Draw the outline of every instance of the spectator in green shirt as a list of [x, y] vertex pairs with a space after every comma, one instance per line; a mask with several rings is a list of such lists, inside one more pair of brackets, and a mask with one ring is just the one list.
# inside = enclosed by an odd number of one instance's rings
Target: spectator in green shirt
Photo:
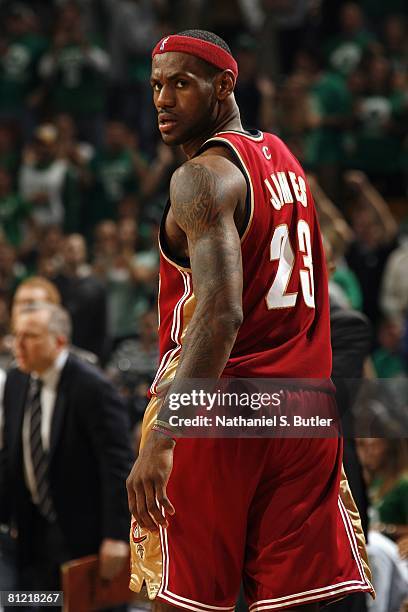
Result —
[[58, 132], [53, 124], [43, 124], [36, 129], [33, 141], [25, 150], [23, 154], [23, 162], [20, 168], [19, 177], [19, 189], [24, 198], [33, 205], [32, 215], [37, 227], [45, 227], [53, 224], [63, 226], [66, 232], [76, 231], [79, 223], [81, 202], [78, 191], [78, 179], [76, 171], [67, 160], [57, 158], [57, 152]]
[[103, 219], [117, 219], [119, 202], [128, 194], [138, 192], [140, 184], [144, 177], [146, 170], [146, 165], [138, 149], [136, 140], [123, 123], [113, 121], [107, 124], [105, 135], [105, 146], [99, 149], [89, 165], [89, 174], [90, 194], [86, 222], [87, 227], [92, 227]]
[[342, 75], [346, 76], [359, 65], [365, 52], [370, 48], [374, 41], [374, 36], [364, 28], [364, 16], [359, 6], [354, 2], [346, 2], [340, 9], [339, 20], [340, 32], [334, 37], [328, 40], [326, 44], [326, 55], [330, 68]]
[[85, 35], [80, 9], [73, 2], [67, 2], [60, 11], [52, 43], [49, 49], [40, 62], [39, 71], [40, 75], [44, 80], [45, 87], [51, 107], [54, 112], [66, 112], [73, 116], [77, 124], [81, 137], [95, 144], [100, 144], [104, 123], [104, 113], [107, 96], [107, 84], [110, 62], [108, 54]]
[[305, 140], [305, 163], [308, 169], [315, 171], [324, 190], [333, 200], [338, 199], [339, 191], [340, 170], [344, 156], [344, 139], [345, 129], [350, 108], [350, 96], [343, 78], [334, 72], [328, 72], [323, 69], [323, 61], [315, 49], [303, 48], [296, 54], [296, 72], [307, 79], [309, 86], [309, 131]]
[[378, 334], [379, 347], [373, 353], [373, 362], [378, 378], [391, 378], [395, 377], [408, 376], [408, 365], [402, 355], [403, 327], [403, 321], [395, 317], [393, 318], [385, 318], [381, 323]]
[[109, 335], [114, 341], [131, 335], [140, 330], [135, 328], [135, 323], [143, 313], [151, 307], [157, 290], [157, 280], [158, 268], [157, 253], [156, 249], [139, 251], [138, 227], [134, 219], [123, 219], [117, 224], [111, 221], [105, 220], [98, 224], [95, 229], [94, 258], [94, 273], [105, 282], [107, 291], [108, 323]]
[[22, 198], [19, 194], [14, 192], [12, 186], [12, 180], [10, 174], [4, 169], [0, 168], [0, 223], [8, 243], [15, 247], [19, 247], [23, 241], [25, 224], [29, 220], [32, 208], [30, 204]]
[[369, 61], [366, 69], [364, 89], [361, 93], [354, 96], [353, 106], [354, 110], [354, 123], [352, 132], [349, 136], [352, 144], [347, 162], [348, 167], [361, 169], [366, 172], [379, 189], [387, 195], [397, 195], [403, 191], [404, 151], [404, 141], [407, 135], [407, 122], [406, 93], [399, 83], [388, 59], [382, 56], [373, 56]]
[[[376, 406], [368, 409], [371, 414], [373, 431], [375, 438], [360, 438], [356, 440], [357, 453], [363, 468], [371, 505], [370, 528], [368, 536], [368, 552], [373, 573], [373, 583], [376, 589], [376, 600], [370, 609], [380, 612], [401, 611], [407, 609], [403, 603], [408, 593], [408, 587], [406, 565], [403, 561], [403, 545], [407, 543], [408, 525], [408, 453], [407, 440], [400, 439], [401, 431], [400, 424], [394, 421], [383, 404], [375, 402]], [[397, 547], [391, 540], [396, 541]]]
[[357, 451], [364, 470], [365, 478], [369, 488], [369, 495], [373, 510], [373, 520], [372, 528], [377, 529], [396, 540], [403, 536], [408, 534], [408, 440], [395, 438], [398, 430], [398, 425], [387, 420], [382, 431], [383, 438], [357, 438]]
[[350, 97], [343, 80], [337, 74], [326, 72], [319, 75], [314, 84], [311, 91], [311, 103], [317, 120], [315, 129], [311, 130], [307, 138], [306, 161], [312, 168], [316, 168], [322, 185], [331, 197], [336, 198], [339, 193], [339, 172], [344, 160], [344, 141], [347, 116], [350, 110]]
[[37, 68], [39, 60], [46, 47], [46, 42], [44, 38], [35, 32], [36, 21], [34, 14], [28, 6], [18, 3], [12, 3], [5, 20], [5, 34], [0, 40], [0, 119], [13, 120], [20, 124], [23, 122], [23, 131], [28, 130], [24, 135], [27, 139], [33, 120], [30, 111], [33, 105], [33, 101], [31, 97], [38, 82], [37, 75]]

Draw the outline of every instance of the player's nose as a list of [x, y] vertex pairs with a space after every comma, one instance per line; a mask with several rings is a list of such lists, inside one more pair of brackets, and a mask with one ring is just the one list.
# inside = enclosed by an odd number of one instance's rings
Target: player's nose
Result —
[[156, 106], [158, 110], [162, 109], [171, 108], [176, 105], [176, 100], [175, 93], [173, 88], [167, 85], [163, 85], [156, 99]]

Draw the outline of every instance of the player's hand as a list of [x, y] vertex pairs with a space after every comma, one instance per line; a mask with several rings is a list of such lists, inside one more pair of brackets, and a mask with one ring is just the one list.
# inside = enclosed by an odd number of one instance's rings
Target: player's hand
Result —
[[[167, 515], [173, 515], [176, 511], [167, 496], [166, 489], [173, 465], [173, 452], [175, 444], [174, 440], [152, 430], [132, 469], [126, 482], [128, 497], [129, 509], [139, 526], [150, 531], [157, 531], [159, 526], [168, 527]], [[161, 511], [164, 507], [164, 515]]]
[[102, 542], [99, 551], [99, 574], [102, 579], [111, 580], [117, 576], [123, 568], [125, 563], [128, 559], [129, 555], [129, 544], [120, 540], [115, 540], [106, 538]]

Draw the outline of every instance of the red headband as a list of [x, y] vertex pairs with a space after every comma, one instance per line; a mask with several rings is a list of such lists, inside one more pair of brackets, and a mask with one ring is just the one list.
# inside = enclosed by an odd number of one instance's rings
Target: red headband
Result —
[[201, 59], [213, 65], [222, 70], [228, 69], [232, 71], [236, 79], [238, 75], [238, 68], [237, 63], [230, 53], [218, 46], [210, 42], [188, 36], [180, 35], [170, 35], [160, 40], [152, 51], [152, 58], [157, 54], [162, 54], [168, 52], [180, 52], [192, 55]]

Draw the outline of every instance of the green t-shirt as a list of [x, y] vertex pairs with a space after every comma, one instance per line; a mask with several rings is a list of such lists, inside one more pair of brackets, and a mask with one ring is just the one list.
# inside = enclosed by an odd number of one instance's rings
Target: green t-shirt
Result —
[[45, 49], [46, 45], [45, 39], [35, 34], [26, 34], [13, 40], [9, 44], [5, 53], [0, 57], [0, 112], [13, 112], [20, 111], [25, 103], [25, 99], [31, 88], [35, 85], [37, 76], [36, 70], [38, 61]]
[[[396, 483], [393, 488], [382, 497], [380, 501], [374, 502], [375, 508], [378, 514], [379, 519], [382, 523], [400, 525], [408, 525], [408, 474], [401, 477]], [[370, 488], [370, 497], [375, 500], [382, 483], [382, 479], [378, 478], [372, 484]]]
[[368, 46], [375, 38], [369, 33], [365, 31], [361, 31], [351, 37], [340, 34], [327, 42], [325, 52], [330, 68], [335, 71], [344, 76], [348, 75], [357, 67], [361, 60], [364, 52]]
[[95, 157], [90, 161], [90, 168], [91, 172], [94, 177], [94, 181], [90, 200], [91, 204], [90, 218], [87, 221], [92, 225], [104, 219], [117, 219], [117, 203], [130, 193], [138, 192], [138, 182], [135, 172], [131, 150], [124, 149], [114, 153], [106, 150], [102, 150], [96, 153]]
[[[311, 104], [315, 111], [322, 119], [339, 116], [340, 117], [345, 116], [350, 112], [351, 104], [351, 99], [343, 78], [336, 74], [327, 72], [323, 74], [313, 87], [311, 93]], [[343, 130], [338, 127], [324, 125], [313, 130], [306, 136], [305, 147], [305, 164], [311, 168], [315, 168], [324, 163], [338, 163], [343, 160], [344, 155], [343, 144]]]
[[400, 355], [391, 353], [387, 350], [383, 348], [379, 348], [374, 353], [372, 357], [374, 366], [378, 377], [381, 378], [391, 378], [408, 374], [407, 366]]
[[404, 158], [403, 138], [395, 131], [390, 129], [389, 122], [393, 120], [396, 124], [403, 119], [405, 100], [405, 93], [397, 92], [390, 95], [373, 95], [365, 96], [360, 99], [358, 118], [360, 123], [349, 136], [353, 144], [347, 163], [349, 167], [362, 169], [367, 172], [373, 172], [383, 174], [395, 173], [404, 170]]
[[55, 111], [71, 113], [77, 116], [81, 116], [101, 112], [105, 109], [107, 86], [107, 77], [88, 64], [86, 55], [80, 46], [69, 44], [58, 53], [56, 61], [57, 66], [50, 93], [51, 103]]
[[338, 267], [332, 276], [331, 280], [341, 287], [347, 297], [352, 308], [358, 310], [362, 310], [363, 300], [360, 284], [356, 276], [353, 271], [346, 267]]
[[10, 193], [9, 195], [0, 199], [0, 225], [4, 232], [7, 240], [11, 245], [17, 247], [20, 245], [22, 238], [22, 223], [30, 214], [32, 207], [29, 203], [23, 200], [18, 194]]
[[136, 322], [141, 315], [148, 310], [153, 295], [149, 294], [148, 287], [142, 284], [134, 284], [130, 278], [116, 278], [112, 274], [107, 281], [109, 333], [114, 339], [132, 335], [135, 331]]

